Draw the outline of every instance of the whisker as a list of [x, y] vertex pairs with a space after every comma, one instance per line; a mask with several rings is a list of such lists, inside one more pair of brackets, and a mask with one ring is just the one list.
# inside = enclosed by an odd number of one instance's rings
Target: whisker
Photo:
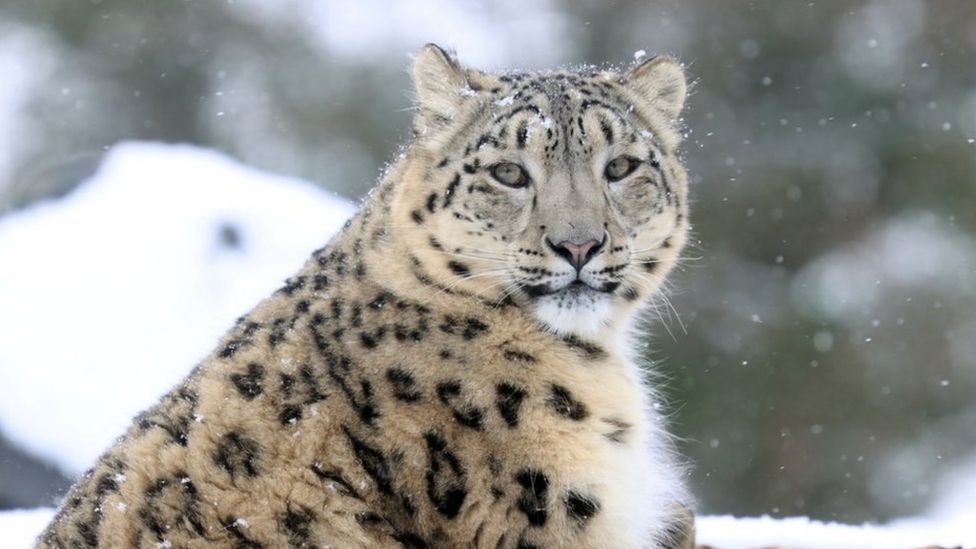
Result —
[[[681, 328], [683, 334], [687, 336], [687, 328], [673, 304], [664, 291], [657, 291], [652, 296], [649, 302], [650, 306], [653, 308], [659, 319], [673, 340], [678, 341], [670, 328], [669, 322], [665, 320], [658, 306], [657, 300], [663, 302], [670, 321], [676, 321]], [[645, 274], [634, 272], [633, 276], [653, 287], [655, 286], [659, 287], [663, 282], [663, 278], [659, 277], [655, 279]]]
[[522, 288], [522, 284], [518, 281], [514, 281], [504, 288], [503, 289], [498, 300], [497, 300], [493, 306], [493, 308], [497, 308], [505, 299], [513, 294], [517, 291]]
[[[497, 257], [515, 258], [515, 254], [508, 250], [490, 250], [481, 248], [468, 244], [463, 244], [437, 235], [437, 240], [443, 244], [446, 244], [448, 248], [458, 248], [462, 249], [466, 252], [475, 252]], [[445, 250], [454, 253], [458, 253], [453, 250]]]
[[446, 255], [468, 259], [486, 261], [506, 264], [511, 260], [507, 258], [498, 258], [486, 257], [442, 250], [434, 250], [435, 252]]
[[630, 252], [631, 256], [652, 250], [660, 249], [662, 243], [669, 237], [665, 236], [660, 238], [652, 243], [651, 245], [645, 248], [632, 250]]
[[464, 282], [476, 278], [495, 275], [510, 272], [510, 269], [504, 268], [506, 269], [494, 269], [460, 277], [451, 284], [440, 289], [431, 296], [432, 299], [437, 297], [442, 293], [449, 291]]
[[666, 307], [669, 311], [668, 315], [670, 320], [672, 311], [677, 322], [684, 336], [688, 334], [687, 329], [680, 316], [680, 315], [670, 299], [665, 292], [660, 292], [655, 295], [653, 299], [660, 299], [664, 302]]

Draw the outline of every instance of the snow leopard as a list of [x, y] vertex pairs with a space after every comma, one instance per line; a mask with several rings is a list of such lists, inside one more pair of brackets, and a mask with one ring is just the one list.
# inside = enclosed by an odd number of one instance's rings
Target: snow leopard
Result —
[[343, 229], [279, 288], [240, 319], [184, 380], [143, 413], [74, 485], [36, 544], [41, 547], [600, 548], [688, 548], [695, 543], [686, 466], [668, 433], [662, 400], [637, 351], [636, 323], [679, 258], [689, 230], [687, 175], [680, 158], [681, 118], [687, 87], [682, 65], [662, 55], [626, 67], [492, 72], [463, 67], [454, 55], [431, 43], [415, 56], [412, 70], [416, 97], [412, 139]]

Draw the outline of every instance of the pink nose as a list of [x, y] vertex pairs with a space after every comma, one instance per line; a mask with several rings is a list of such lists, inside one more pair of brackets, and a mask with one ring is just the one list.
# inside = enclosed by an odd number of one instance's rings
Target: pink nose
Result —
[[565, 258], [575, 268], [579, 270], [592, 258], [601, 247], [601, 243], [595, 239], [591, 239], [581, 244], [577, 244], [567, 240], [563, 241], [552, 247], [555, 252]]

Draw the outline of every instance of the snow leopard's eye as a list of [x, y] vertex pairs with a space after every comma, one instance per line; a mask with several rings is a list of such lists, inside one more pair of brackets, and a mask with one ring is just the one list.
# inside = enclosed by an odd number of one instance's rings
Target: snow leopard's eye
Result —
[[619, 156], [612, 160], [606, 165], [604, 173], [605, 177], [611, 182], [615, 182], [621, 180], [635, 171], [639, 165], [641, 161], [629, 156]]
[[515, 188], [525, 187], [529, 181], [528, 175], [524, 169], [517, 164], [509, 162], [503, 162], [491, 166], [490, 173], [496, 180], [504, 185]]

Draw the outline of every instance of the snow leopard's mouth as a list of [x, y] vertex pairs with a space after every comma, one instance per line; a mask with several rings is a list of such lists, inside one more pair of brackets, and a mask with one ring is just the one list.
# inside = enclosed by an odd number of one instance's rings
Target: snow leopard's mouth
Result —
[[537, 298], [554, 295], [564, 295], [570, 297], [576, 297], [585, 295], [610, 294], [614, 292], [619, 285], [619, 282], [607, 282], [597, 287], [591, 285], [578, 278], [571, 282], [560, 287], [555, 287], [549, 284], [527, 285], [521, 288], [530, 298]]

